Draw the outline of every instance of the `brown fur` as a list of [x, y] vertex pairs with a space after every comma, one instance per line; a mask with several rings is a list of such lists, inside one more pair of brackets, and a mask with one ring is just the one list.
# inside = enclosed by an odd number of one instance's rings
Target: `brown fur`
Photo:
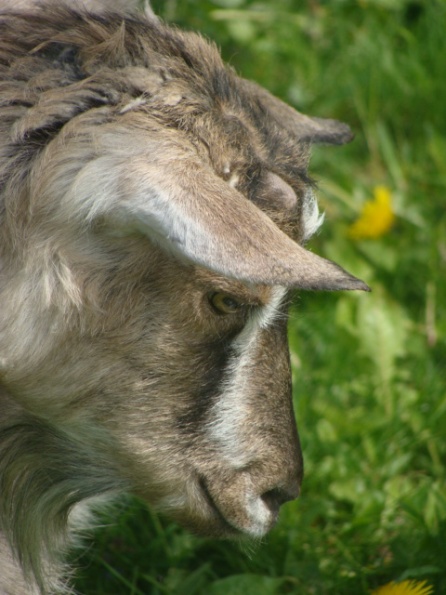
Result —
[[[367, 287], [340, 268], [302, 249], [310, 182], [306, 174], [309, 142], [344, 142], [350, 137], [345, 125], [300, 115], [224, 66], [216, 49], [199, 36], [167, 27], [153, 17], [66, 8], [53, 2], [30, 8], [10, 9], [0, 16], [0, 592], [10, 595], [67, 591], [60, 554], [69, 542], [72, 525], [89, 524], [88, 509], [93, 502], [132, 490], [193, 529], [214, 535], [261, 534], [274, 523], [280, 503], [297, 495], [302, 474], [302, 463], [291, 403], [290, 373], [286, 332], [286, 300], [279, 300], [277, 286], [334, 289]], [[238, 301], [234, 313], [220, 313], [211, 304], [216, 291]]]

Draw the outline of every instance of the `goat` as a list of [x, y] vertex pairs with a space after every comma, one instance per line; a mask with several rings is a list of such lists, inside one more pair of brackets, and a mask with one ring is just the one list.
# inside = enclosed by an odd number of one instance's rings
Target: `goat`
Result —
[[38, 4], [3, 5], [0, 21], [0, 593], [11, 595], [69, 592], [68, 574], [60, 558], [77, 526], [88, 526], [92, 505], [131, 491], [192, 530], [215, 537], [262, 536], [275, 524], [281, 504], [298, 496], [302, 475], [302, 457], [292, 408], [290, 370], [286, 326], [290, 292], [294, 289], [315, 290], [369, 289], [362, 281], [302, 246], [322, 223], [307, 172], [311, 143], [341, 144], [352, 139], [349, 127], [338, 122], [304, 116], [225, 66], [215, 46], [198, 35], [167, 26], [151, 14], [48, 1]]

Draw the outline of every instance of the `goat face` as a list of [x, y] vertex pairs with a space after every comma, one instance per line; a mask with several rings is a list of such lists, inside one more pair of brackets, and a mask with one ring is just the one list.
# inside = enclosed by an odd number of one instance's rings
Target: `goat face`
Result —
[[[263, 535], [275, 522], [280, 503], [297, 496], [302, 474], [302, 461], [291, 403], [290, 370], [286, 332], [287, 305], [290, 289], [367, 289], [365, 285], [335, 265], [305, 250], [301, 244], [318, 225], [318, 215], [306, 172], [309, 143], [321, 141], [339, 144], [351, 138], [347, 127], [336, 122], [307, 118], [224, 67], [215, 48], [197, 36], [170, 29], [150, 16], [91, 14], [46, 4], [29, 12], [3, 13], [0, 122], [1, 226], [0, 399], [4, 413], [0, 426], [1, 526], [40, 585], [45, 585], [45, 566], [38, 556], [50, 556], [69, 511], [82, 500], [126, 489], [135, 492], [195, 530], [214, 535]], [[47, 543], [41, 548], [22, 529], [44, 514], [47, 531], [28, 531]]]

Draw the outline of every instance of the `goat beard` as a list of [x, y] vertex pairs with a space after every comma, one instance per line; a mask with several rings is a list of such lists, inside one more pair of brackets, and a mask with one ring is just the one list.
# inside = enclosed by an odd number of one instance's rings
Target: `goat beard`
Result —
[[[85, 442], [73, 439], [46, 422], [22, 410], [2, 393], [2, 407], [5, 402], [7, 424], [0, 427], [0, 528], [14, 551], [9, 561], [16, 590], [17, 573], [12, 571], [18, 563], [22, 569], [25, 579], [29, 581], [26, 587], [27, 593], [33, 581], [41, 592], [66, 592], [68, 569], [62, 562], [63, 555], [76, 539], [76, 529], [91, 525], [90, 509], [95, 501], [109, 499], [127, 488], [114, 470], [88, 448]], [[0, 551], [7, 548], [0, 535]], [[8, 569], [2, 567], [2, 572], [8, 577]]]

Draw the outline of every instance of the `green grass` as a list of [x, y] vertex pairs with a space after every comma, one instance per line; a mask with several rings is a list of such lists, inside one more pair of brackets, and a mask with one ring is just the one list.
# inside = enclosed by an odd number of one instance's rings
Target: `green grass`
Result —
[[[438, 1], [361, 0], [251, 2], [247, 0], [183, 1], [153, 1], [156, 12], [185, 27], [201, 31], [218, 42], [225, 58], [244, 76], [256, 80], [306, 113], [346, 120], [356, 132], [356, 140], [345, 148], [315, 148], [311, 171], [320, 182], [320, 202], [326, 213], [326, 223], [311, 247], [365, 279], [373, 287], [373, 294], [300, 294], [293, 309], [290, 327], [296, 410], [306, 462], [306, 475], [301, 499], [285, 506], [279, 524], [262, 544], [252, 547], [194, 537], [170, 522], [152, 515], [143, 505], [131, 499], [105, 518], [88, 553], [77, 560], [82, 567], [76, 586], [85, 595], [147, 594], [266, 595], [278, 593], [364, 595], [379, 585], [402, 578], [428, 579], [438, 595], [446, 592], [446, 84], [446, 3]], [[394, 229], [376, 240], [351, 241], [346, 231], [378, 184], [390, 189], [397, 218]]]

